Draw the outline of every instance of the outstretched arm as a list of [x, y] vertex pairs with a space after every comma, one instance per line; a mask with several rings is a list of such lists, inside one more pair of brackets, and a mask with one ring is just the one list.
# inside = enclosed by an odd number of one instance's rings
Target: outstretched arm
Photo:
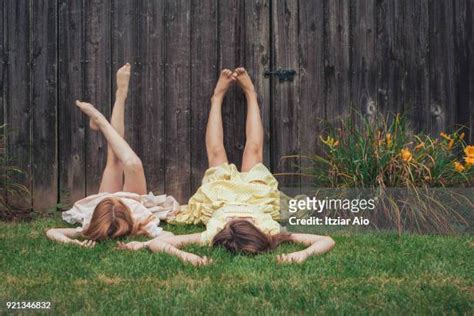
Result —
[[335, 245], [335, 241], [331, 237], [327, 236], [322, 236], [318, 235], [308, 234], [293, 233], [291, 236], [293, 242], [303, 244], [309, 246], [306, 249], [292, 253], [279, 255], [276, 259], [280, 262], [293, 263], [293, 262], [300, 263], [306, 260], [310, 256], [323, 254], [331, 250]]
[[52, 228], [47, 231], [46, 234], [49, 239], [57, 242], [64, 243], [76, 244], [83, 247], [94, 247], [97, 242], [90, 240], [86, 240], [80, 241], [76, 238], [80, 237], [81, 235], [76, 229], [72, 228]]
[[147, 248], [154, 252], [163, 252], [177, 257], [186, 263], [190, 263], [197, 266], [210, 264], [213, 261], [205, 257], [203, 257], [178, 249], [186, 245], [193, 244], [201, 244], [200, 233], [184, 235], [159, 237], [146, 242], [142, 242], [118, 243], [119, 249], [136, 250]]

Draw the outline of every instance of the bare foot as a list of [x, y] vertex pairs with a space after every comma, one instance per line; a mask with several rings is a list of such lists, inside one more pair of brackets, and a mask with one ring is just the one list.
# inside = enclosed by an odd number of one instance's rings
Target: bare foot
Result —
[[128, 87], [129, 87], [131, 64], [127, 63], [121, 67], [117, 72], [116, 76], [117, 86], [117, 91], [119, 94], [119, 92], [126, 96], [128, 92]]
[[224, 97], [228, 89], [233, 83], [235, 80], [233, 76], [232, 75], [232, 71], [228, 69], [223, 69], [221, 72], [220, 76], [216, 85], [214, 92], [214, 97], [220, 98]]
[[90, 118], [90, 122], [89, 124], [91, 129], [97, 130], [99, 129], [98, 125], [99, 119], [104, 118], [102, 114], [91, 104], [86, 102], [83, 102], [76, 100], [75, 105], [84, 113]]
[[232, 76], [236, 80], [238, 84], [243, 90], [246, 95], [247, 95], [255, 93], [255, 89], [252, 81], [247, 71], [242, 67], [238, 67], [240, 68], [236, 68]]

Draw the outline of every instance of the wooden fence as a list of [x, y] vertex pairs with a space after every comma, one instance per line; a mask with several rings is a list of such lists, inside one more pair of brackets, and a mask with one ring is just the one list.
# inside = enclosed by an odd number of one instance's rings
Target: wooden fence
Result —
[[[243, 65], [249, 70], [258, 90], [266, 134], [265, 162], [274, 171], [282, 171], [280, 157], [285, 154], [308, 153], [317, 151], [318, 118], [334, 120], [348, 115], [351, 106], [365, 113], [376, 111], [406, 112], [415, 129], [436, 133], [457, 123], [474, 127], [473, 80], [473, 18], [474, 1], [470, 0], [295, 0], [279, 1], [155, 0], [1, 0], [2, 18], [0, 25], [1, 79], [0, 118], [6, 125], [7, 155], [29, 175], [22, 180], [31, 190], [33, 196], [24, 203], [38, 209], [55, 207], [58, 202], [65, 204], [97, 191], [105, 161], [106, 147], [102, 136], [88, 129], [86, 118], [73, 105], [74, 99], [88, 100], [108, 115], [114, 99], [114, 73], [125, 61], [132, 64], [131, 90], [126, 106], [126, 138], [143, 160], [150, 189], [174, 195], [183, 203], [199, 184], [207, 163], [204, 138], [210, 96], [220, 69]], [[228, 94], [224, 107], [225, 143], [230, 160], [240, 164], [244, 140], [245, 103], [241, 92], [235, 89]], [[297, 70], [294, 80], [281, 82], [275, 77], [265, 78], [263, 72], [280, 68]]]

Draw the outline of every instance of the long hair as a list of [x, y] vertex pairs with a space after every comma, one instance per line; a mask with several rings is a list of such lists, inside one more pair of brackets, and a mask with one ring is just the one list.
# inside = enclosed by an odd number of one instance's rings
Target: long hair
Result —
[[217, 232], [212, 241], [212, 247], [222, 246], [232, 253], [242, 253], [250, 255], [254, 255], [270, 251], [276, 248], [280, 243], [291, 241], [291, 234], [287, 233], [279, 233], [275, 235], [270, 235], [266, 234], [249, 221], [240, 219], [230, 221], [218, 234]]
[[104, 198], [95, 208], [89, 225], [82, 234], [86, 238], [98, 241], [108, 239], [112, 239], [124, 236], [144, 234], [143, 228], [155, 217], [152, 216], [148, 217], [145, 221], [136, 223], [133, 218], [130, 210], [120, 199], [114, 198]]

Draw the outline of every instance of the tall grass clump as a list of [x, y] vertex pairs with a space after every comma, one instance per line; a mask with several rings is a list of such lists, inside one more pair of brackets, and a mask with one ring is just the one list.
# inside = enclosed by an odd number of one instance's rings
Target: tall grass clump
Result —
[[375, 210], [367, 213], [373, 225], [380, 228], [395, 228], [400, 232], [404, 230], [423, 232], [450, 233], [458, 224], [464, 227], [468, 224], [463, 215], [472, 212], [473, 202], [466, 193], [474, 183], [474, 146], [466, 144], [465, 133], [460, 129], [451, 133], [441, 133], [437, 138], [424, 133], [412, 133], [404, 116], [397, 114], [379, 115], [371, 119], [358, 114], [357, 124], [349, 118], [336, 125], [325, 123], [323, 135], [319, 137], [321, 152], [304, 157], [288, 156], [283, 159], [300, 158], [310, 162], [300, 169], [300, 173], [313, 179], [313, 186], [317, 188], [358, 189], [368, 189], [375, 194], [378, 202]]
[[12, 165], [6, 154], [4, 130], [5, 132], [5, 125], [0, 126], [0, 127], [0, 220], [10, 220], [16, 218], [18, 214], [18, 210], [13, 207], [11, 201], [19, 200], [25, 196], [28, 196], [30, 193], [27, 187], [19, 183], [17, 179], [25, 173], [18, 168]]

